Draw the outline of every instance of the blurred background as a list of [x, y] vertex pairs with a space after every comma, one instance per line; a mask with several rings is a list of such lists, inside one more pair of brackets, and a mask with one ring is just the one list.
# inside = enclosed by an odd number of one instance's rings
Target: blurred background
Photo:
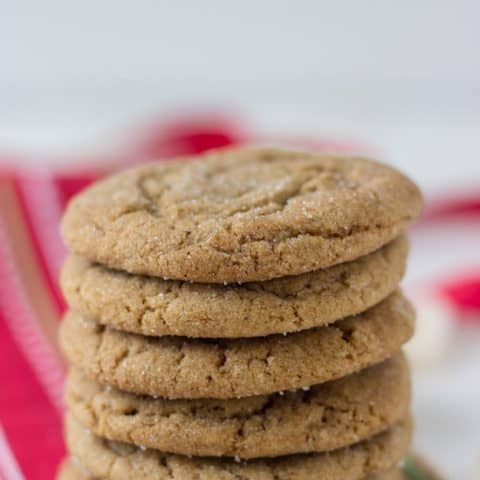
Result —
[[38, 154], [61, 154], [59, 161], [67, 163], [73, 152], [85, 151], [118, 140], [118, 134], [179, 110], [225, 109], [242, 117], [252, 129], [351, 138], [379, 148], [392, 161], [400, 165], [428, 189], [472, 182], [479, 175], [480, 85], [480, 5], [477, 1], [407, 0], [396, 6], [389, 2], [256, 1], [230, 2], [218, 1], [92, 1], [72, 2], [20, 0], [2, 3], [0, 26], [0, 148], [31, 153], [27, 161], [35, 162]]
[[411, 0], [392, 2], [245, 0], [241, 2], [140, 0], [134, 2], [85, 0], [81, 2], [19, 0], [1, 3], [0, 28], [0, 166], [5, 171], [57, 176], [88, 165], [123, 164], [140, 155], [167, 155], [171, 150], [164, 132], [215, 137], [278, 143], [309, 144], [319, 142], [329, 149], [346, 148], [366, 152], [398, 166], [418, 182], [428, 197], [425, 217], [413, 231], [413, 252], [406, 287], [417, 300], [419, 312], [418, 344], [411, 346], [415, 377], [415, 413], [417, 420], [416, 449], [454, 480], [480, 479], [480, 252], [480, 3], [475, 1]]

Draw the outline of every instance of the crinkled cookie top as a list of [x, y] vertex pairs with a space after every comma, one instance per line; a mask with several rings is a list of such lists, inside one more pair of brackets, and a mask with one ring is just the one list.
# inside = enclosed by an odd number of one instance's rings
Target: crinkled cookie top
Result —
[[63, 220], [62, 230], [66, 243], [74, 252], [96, 262], [132, 273], [210, 283], [259, 281], [317, 270], [360, 257], [377, 249], [399, 235], [420, 212], [422, 200], [419, 190], [411, 181], [394, 169], [365, 158], [324, 155], [304, 152], [262, 148], [258, 149], [244, 148], [222, 150], [186, 161], [166, 162], [149, 165], [117, 174], [86, 189], [70, 202]]

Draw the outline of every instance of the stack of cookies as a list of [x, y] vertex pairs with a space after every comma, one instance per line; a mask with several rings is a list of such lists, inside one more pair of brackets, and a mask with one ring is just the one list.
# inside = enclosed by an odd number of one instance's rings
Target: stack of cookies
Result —
[[421, 210], [421, 195], [413, 183], [393, 169], [364, 158], [332, 156], [285, 150], [244, 148], [214, 152], [200, 158], [150, 165], [113, 176], [85, 190], [70, 203], [63, 221], [63, 235], [72, 252], [63, 269], [61, 283], [70, 308], [61, 326], [60, 342], [71, 365], [67, 386], [66, 439], [71, 456], [60, 470], [59, 479], [164, 480], [327, 480], [398, 479], [401, 475], [398, 467], [407, 450], [411, 436], [409, 374], [401, 347], [413, 334], [414, 310], [397, 287], [404, 273], [408, 247], [403, 231]]

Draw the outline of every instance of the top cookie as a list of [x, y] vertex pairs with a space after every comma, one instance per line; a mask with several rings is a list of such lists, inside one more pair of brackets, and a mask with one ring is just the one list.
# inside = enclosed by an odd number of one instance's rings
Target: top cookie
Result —
[[400, 234], [419, 213], [422, 201], [418, 187], [394, 169], [365, 158], [334, 156], [275, 149], [244, 149], [223, 150], [205, 155], [196, 161], [153, 164], [115, 175], [90, 187], [75, 197], [68, 206], [62, 226], [65, 241], [72, 250], [96, 262], [133, 273], [210, 283], [259, 281], [316, 270], [354, 259], [376, 250]]

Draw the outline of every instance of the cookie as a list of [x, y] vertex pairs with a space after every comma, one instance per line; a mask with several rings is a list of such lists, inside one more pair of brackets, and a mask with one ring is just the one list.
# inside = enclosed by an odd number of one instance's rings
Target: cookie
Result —
[[76, 458], [66, 458], [61, 464], [58, 470], [56, 477], [57, 480], [95, 480], [93, 476], [84, 468]]
[[[72, 459], [67, 459], [62, 463], [57, 476], [57, 480], [95, 480], [79, 463], [79, 462]], [[363, 479], [365, 480], [405, 480], [400, 469], [396, 468], [389, 471], [376, 474], [369, 475]]]
[[60, 328], [60, 341], [62, 349], [71, 363], [82, 370], [88, 377], [125, 391], [169, 398], [232, 398], [266, 394], [318, 384], [341, 377], [382, 361], [400, 349], [413, 333], [414, 313], [411, 305], [400, 292], [395, 292], [382, 302], [363, 313], [326, 326], [291, 334], [244, 339], [213, 340], [207, 339], [188, 339], [180, 337], [146, 337], [119, 331], [91, 322], [72, 312], [67, 314]]
[[386, 472], [382, 472], [375, 474], [368, 475], [364, 480], [406, 480], [402, 471], [400, 468], [395, 468]]
[[67, 384], [66, 404], [69, 410], [81, 424], [102, 437], [177, 454], [200, 456], [228, 456], [242, 458], [272, 457], [298, 453], [319, 452], [337, 449], [370, 437], [386, 429], [406, 416], [409, 410], [410, 392], [409, 372], [404, 356], [400, 354], [378, 365], [341, 379], [312, 387], [308, 390], [230, 400], [168, 400], [130, 394], [102, 386], [86, 378], [78, 371], [71, 372]]
[[328, 324], [334, 321], [363, 311], [384, 299], [395, 289], [404, 274], [408, 247], [406, 237], [400, 237], [377, 251], [353, 261], [315, 272], [257, 283], [234, 285], [196, 284], [180, 281], [165, 281], [158, 278], [132, 275], [109, 269], [78, 256], [69, 257], [64, 266], [61, 277], [62, 290], [70, 306], [77, 311], [99, 323], [126, 331], [155, 336], [174, 335], [194, 337], [250, 337], [297, 331]]
[[317, 270], [355, 259], [376, 250], [398, 236], [420, 212], [422, 200], [418, 187], [394, 169], [365, 158], [334, 156], [270, 148], [221, 150], [198, 157], [194, 160], [152, 164], [117, 174], [86, 189], [69, 202], [62, 224], [63, 237], [72, 251], [95, 262], [132, 273], [211, 283], [260, 281]]
[[267, 459], [261, 459], [239, 462], [229, 458], [189, 457], [165, 453], [155, 450], [138, 448], [132, 445], [112, 441], [96, 436], [76, 422], [70, 415], [66, 417], [66, 439], [70, 452], [96, 477], [114, 480], [134, 479], [163, 480], [238, 480], [275, 480], [279, 479], [314, 480], [325, 478], [332, 480], [359, 480], [370, 474], [390, 469], [397, 465], [406, 452], [411, 435], [411, 424], [409, 420], [399, 422], [389, 430], [367, 440], [346, 448], [327, 453], [303, 454]]

